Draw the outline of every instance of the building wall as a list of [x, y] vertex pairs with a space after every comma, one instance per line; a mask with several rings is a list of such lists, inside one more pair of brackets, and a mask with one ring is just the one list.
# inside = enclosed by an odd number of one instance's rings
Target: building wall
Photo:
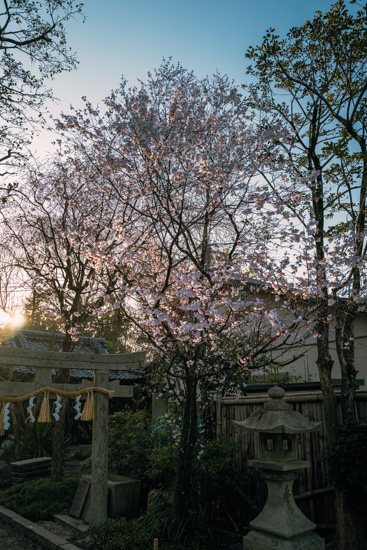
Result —
[[[286, 361], [297, 355], [304, 355], [290, 364], [282, 368], [280, 372], [285, 372], [295, 379], [299, 378], [303, 381], [315, 381], [319, 380], [318, 368], [316, 363], [317, 359], [317, 337], [311, 336], [305, 342], [300, 343], [298, 338], [294, 338], [294, 346], [290, 349], [284, 352], [282, 359]], [[355, 365], [358, 372], [357, 379], [363, 379], [364, 383], [360, 385], [360, 389], [367, 390], [367, 315], [364, 314], [357, 317], [355, 327]], [[275, 308], [280, 318], [290, 324], [294, 320], [294, 316], [288, 311], [282, 308], [283, 298], [277, 299], [272, 295], [261, 291], [255, 294], [265, 302], [267, 309]], [[331, 378], [338, 379], [342, 378], [336, 350], [335, 337], [335, 322], [330, 323], [330, 349], [334, 364]], [[306, 333], [306, 322], [300, 332], [301, 335]]]

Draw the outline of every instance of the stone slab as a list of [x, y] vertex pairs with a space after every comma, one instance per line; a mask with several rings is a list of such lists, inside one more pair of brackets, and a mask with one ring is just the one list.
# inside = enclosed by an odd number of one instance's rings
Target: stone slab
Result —
[[270, 470], [284, 472], [293, 471], [301, 469], [305, 469], [310, 467], [310, 462], [305, 460], [287, 461], [272, 461], [258, 460], [249, 460], [248, 465], [252, 467], [257, 468], [264, 470]]
[[91, 520], [91, 486], [90, 486], [85, 500], [83, 509], [80, 518], [84, 521], [90, 524]]
[[0, 518], [6, 522], [9, 523], [13, 517], [17, 517], [18, 515], [17, 513], [1, 505], [0, 506]]
[[19, 461], [17, 461], [11, 462], [11, 467], [16, 469], [21, 468], [26, 468], [32, 466], [36, 466], [47, 463], [51, 463], [51, 457], [40, 457], [36, 458]]
[[243, 550], [325, 550], [325, 541], [314, 532], [290, 539], [284, 539], [256, 531], [252, 531], [247, 535], [243, 537]]
[[91, 482], [83, 476], [79, 482], [79, 484], [72, 506], [70, 510], [70, 515], [74, 516], [78, 518], [82, 517], [83, 508], [85, 504], [90, 488]]
[[19, 476], [24, 475], [28, 475], [37, 474], [37, 472], [40, 472], [51, 471], [51, 466], [48, 464], [41, 464], [38, 466], [32, 466], [28, 468], [16, 468], [12, 469], [12, 474], [15, 475]]

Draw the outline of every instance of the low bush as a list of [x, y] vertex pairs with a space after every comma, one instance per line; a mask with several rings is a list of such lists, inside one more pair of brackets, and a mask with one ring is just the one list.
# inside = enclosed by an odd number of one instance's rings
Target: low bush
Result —
[[42, 516], [49, 513], [56, 513], [65, 511], [69, 511], [78, 487], [79, 480], [75, 478], [66, 478], [60, 482], [56, 482], [46, 479], [39, 479], [12, 486], [0, 493], [0, 504], [33, 521], [37, 521]]
[[147, 466], [147, 460], [152, 447], [151, 432], [151, 423], [150, 416], [146, 411], [142, 410], [134, 411], [126, 408], [122, 411], [115, 413], [109, 417], [109, 424], [108, 428], [109, 436], [109, 470], [114, 473], [138, 478], [143, 480]]
[[171, 522], [169, 518], [169, 511], [160, 504], [156, 504], [144, 515], [137, 519], [128, 521], [124, 519], [108, 520], [90, 539], [89, 550], [146, 550], [153, 547], [154, 538], [159, 538], [159, 550], [213, 550], [217, 546], [203, 514], [191, 511], [185, 521], [177, 522]]
[[145, 550], [148, 548], [153, 547], [153, 541], [150, 545], [144, 534], [139, 529], [139, 525], [137, 520], [132, 520], [128, 521], [125, 517], [119, 519], [110, 519], [95, 533], [91, 537], [88, 548], [91, 550]]

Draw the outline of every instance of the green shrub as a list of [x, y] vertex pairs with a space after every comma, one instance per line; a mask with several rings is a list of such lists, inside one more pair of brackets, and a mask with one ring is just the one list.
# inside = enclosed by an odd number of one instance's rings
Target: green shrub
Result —
[[358, 506], [365, 506], [367, 503], [367, 471], [366, 467], [367, 459], [367, 420], [361, 421], [351, 421], [340, 427], [338, 433], [335, 448], [327, 457], [329, 468], [329, 476], [336, 488], [341, 490], [346, 495]]
[[160, 504], [156, 504], [144, 515], [138, 519], [127, 521], [126, 519], [108, 520], [91, 538], [89, 548], [91, 550], [146, 550], [153, 547], [154, 538], [159, 538], [159, 550], [211, 550], [215, 549], [215, 543], [203, 513], [191, 512], [184, 521], [171, 523], [169, 516], [169, 511]]
[[201, 506], [206, 509], [208, 514], [212, 521], [216, 519], [230, 521], [228, 528], [233, 528], [233, 522], [246, 524], [259, 514], [259, 503], [255, 495], [255, 488], [259, 479], [259, 473], [253, 469], [243, 471], [238, 458], [241, 440], [234, 442], [223, 436], [210, 440], [202, 440], [196, 474], [200, 493]]
[[[177, 440], [179, 436], [179, 421], [172, 415], [167, 415], [159, 419], [156, 425], [152, 425], [150, 415], [146, 412], [140, 410], [136, 411], [125, 409], [110, 416], [109, 421], [109, 470], [114, 473], [140, 479], [146, 492], [155, 487], [166, 487], [171, 485], [175, 472], [178, 449]], [[86, 460], [82, 467], [87, 469], [89, 465]]]
[[33, 521], [37, 521], [42, 513], [46, 512], [55, 513], [69, 510], [71, 506], [79, 484], [79, 480], [75, 478], [66, 478], [60, 482], [53, 482], [47, 479], [39, 479], [12, 486], [0, 493], [0, 504]]
[[125, 517], [120, 519], [110, 519], [95, 533], [91, 537], [88, 549], [93, 550], [145, 550], [153, 547], [153, 539], [147, 540], [144, 534], [139, 529], [139, 525], [137, 520], [128, 521]]
[[[157, 420], [156, 424], [152, 425], [149, 415], [145, 412], [126, 409], [111, 416], [109, 423], [109, 451], [110, 471], [119, 474], [138, 478], [142, 481], [143, 499], [151, 488], [158, 488], [166, 490], [172, 488], [177, 462], [182, 421], [176, 411], [171, 411]], [[241, 442], [232, 442], [224, 437], [208, 440], [203, 435], [202, 422], [199, 421], [199, 436], [194, 463], [194, 479], [197, 483], [200, 493], [200, 506], [213, 521], [217, 518], [225, 519], [231, 523], [247, 523], [257, 515], [259, 504], [253, 496], [254, 487], [258, 478], [257, 472], [252, 469], [244, 473], [237, 458]], [[88, 467], [90, 461], [85, 461], [85, 466]]]
[[109, 417], [109, 468], [111, 472], [141, 479], [144, 477], [144, 473], [147, 467], [147, 458], [151, 450], [152, 444], [152, 440], [150, 436], [151, 428], [151, 423], [150, 416], [146, 411], [140, 410], [135, 411], [128, 409], [124, 409], [123, 411], [117, 412]]

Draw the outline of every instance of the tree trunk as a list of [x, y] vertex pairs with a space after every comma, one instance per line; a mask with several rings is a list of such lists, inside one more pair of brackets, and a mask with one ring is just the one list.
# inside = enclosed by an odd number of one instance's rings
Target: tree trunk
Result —
[[52, 480], [56, 482], [61, 481], [63, 477], [63, 451], [65, 428], [67, 407], [68, 403], [68, 398], [62, 398], [61, 401], [62, 407], [59, 413], [59, 420], [55, 422], [53, 431], [52, 452]]
[[186, 392], [183, 416], [183, 423], [179, 451], [179, 455], [175, 478], [174, 497], [174, 517], [182, 519], [186, 516], [188, 511], [192, 505], [196, 504], [197, 494], [197, 490], [193, 474], [194, 458], [194, 454], [197, 442], [198, 433], [197, 428], [197, 419], [196, 396], [197, 384], [196, 380], [191, 378], [187, 380]]
[[358, 510], [350, 500], [344, 495], [340, 491], [336, 490], [336, 501], [338, 514], [337, 517], [337, 530], [336, 535], [332, 542], [328, 546], [328, 550], [365, 550], [367, 547], [367, 539], [365, 509]]
[[321, 389], [323, 397], [323, 403], [325, 418], [326, 439], [328, 451], [331, 450], [336, 435], [337, 421], [336, 398], [332, 382], [332, 373], [333, 361], [330, 354], [329, 343], [329, 324], [323, 321], [327, 316], [328, 308], [326, 300], [321, 305], [319, 311], [319, 319], [316, 325], [316, 330], [319, 336], [317, 342], [317, 365], [319, 373]]
[[356, 310], [356, 306], [352, 303], [337, 320], [336, 333], [336, 345], [342, 377], [341, 398], [341, 403], [343, 423], [357, 418], [355, 399], [355, 382], [357, 374], [355, 367], [355, 352], [354, 339]]

